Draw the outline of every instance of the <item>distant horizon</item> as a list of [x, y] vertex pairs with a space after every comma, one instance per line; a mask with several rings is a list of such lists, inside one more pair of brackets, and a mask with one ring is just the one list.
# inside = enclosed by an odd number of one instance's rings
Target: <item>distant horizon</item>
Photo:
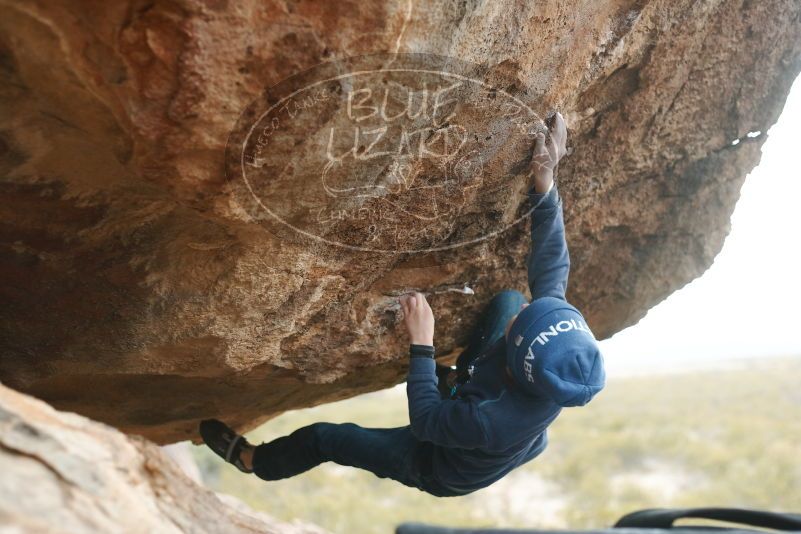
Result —
[[740, 356], [690, 360], [689, 359], [651, 362], [641, 365], [633, 365], [628, 363], [620, 365], [615, 362], [607, 363], [608, 379], [626, 379], [634, 376], [667, 375], [665, 374], [702, 373], [719, 370], [741, 370], [747, 368], [759, 367], [763, 365], [770, 366], [778, 363], [801, 359], [801, 353], [793, 354], [768, 354], [757, 356]]

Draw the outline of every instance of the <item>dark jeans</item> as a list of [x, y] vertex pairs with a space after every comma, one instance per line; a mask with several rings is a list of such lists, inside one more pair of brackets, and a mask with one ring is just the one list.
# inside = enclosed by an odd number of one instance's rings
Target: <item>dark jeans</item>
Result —
[[[278, 480], [298, 475], [326, 461], [367, 470], [382, 478], [389, 478], [437, 496], [453, 496], [457, 494], [439, 487], [432, 474], [432, 462], [433, 443], [419, 441], [413, 436], [409, 425], [395, 428], [365, 428], [352, 423], [337, 424], [321, 422], [300, 428], [288, 435], [256, 447], [253, 459], [254, 473], [263, 480]], [[467, 348], [458, 357], [457, 368], [464, 368], [502, 335], [507, 321], [520, 310], [521, 304], [528, 301], [518, 291], [506, 290], [495, 295], [482, 312], [478, 325], [471, 334]]]
[[331, 461], [341, 465], [356, 467], [370, 471], [380, 478], [391, 478], [409, 486], [420, 488], [424, 483], [419, 465], [422, 460], [420, 442], [411, 434], [409, 426], [394, 428], [364, 428], [352, 423], [338, 424], [319, 422], [298, 429], [288, 435], [256, 447], [253, 460], [254, 473], [264, 480], [276, 480], [291, 477], [306, 471], [324, 462]]

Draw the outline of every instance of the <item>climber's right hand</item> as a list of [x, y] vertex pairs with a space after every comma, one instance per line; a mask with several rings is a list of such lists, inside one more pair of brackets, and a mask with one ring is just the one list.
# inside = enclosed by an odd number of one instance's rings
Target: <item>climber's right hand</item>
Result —
[[399, 299], [404, 316], [404, 321], [408, 330], [411, 344], [428, 345], [433, 346], [433, 339], [435, 322], [433, 312], [424, 295], [418, 292], [414, 292], [409, 294], [401, 295]]
[[548, 135], [539, 132], [535, 138], [535, 144], [531, 164], [531, 173], [533, 177], [533, 186], [536, 193], [544, 193], [549, 189], [553, 181], [554, 171], [560, 160], [566, 153], [567, 128], [561, 113], [556, 112], [548, 125]]

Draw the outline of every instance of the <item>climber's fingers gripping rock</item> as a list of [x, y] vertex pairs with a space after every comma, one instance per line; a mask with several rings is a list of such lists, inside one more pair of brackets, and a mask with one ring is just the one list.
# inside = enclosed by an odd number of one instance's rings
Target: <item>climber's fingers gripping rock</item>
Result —
[[536, 190], [547, 190], [554, 176], [554, 171], [560, 160], [567, 152], [566, 144], [567, 136], [567, 126], [560, 112], [556, 112], [552, 118], [545, 121], [548, 126], [548, 134], [540, 133], [536, 135], [531, 165], [531, 169]]
[[562, 157], [567, 154], [566, 140], [567, 142], [567, 127], [563, 116], [559, 112], [555, 112], [550, 121], [549, 130], [551, 136], [552, 146], [555, 147], [556, 151], [555, 159], [557, 164]]
[[424, 345], [433, 345], [434, 327], [434, 316], [431, 308], [423, 294], [418, 292], [401, 295], [399, 299], [403, 313], [405, 322], [410, 338], [410, 343]]

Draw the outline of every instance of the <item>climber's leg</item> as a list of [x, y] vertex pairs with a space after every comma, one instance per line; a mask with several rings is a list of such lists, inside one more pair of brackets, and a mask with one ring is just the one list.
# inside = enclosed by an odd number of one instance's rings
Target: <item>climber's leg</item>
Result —
[[471, 333], [467, 346], [457, 359], [457, 369], [460, 374], [465, 374], [468, 366], [475, 358], [481, 354], [495, 342], [504, 335], [504, 329], [509, 319], [520, 312], [522, 304], [529, 302], [521, 292], [507, 289], [497, 293], [483, 309], [476, 327]]
[[253, 466], [256, 476], [266, 480], [277, 480], [298, 475], [326, 461], [367, 470], [382, 478], [390, 478], [412, 487], [421, 487], [421, 479], [417, 451], [420, 443], [411, 433], [410, 426], [394, 428], [364, 428], [352, 423], [335, 424], [331, 423], [316, 423], [296, 430], [288, 435], [256, 447], [253, 456]]

